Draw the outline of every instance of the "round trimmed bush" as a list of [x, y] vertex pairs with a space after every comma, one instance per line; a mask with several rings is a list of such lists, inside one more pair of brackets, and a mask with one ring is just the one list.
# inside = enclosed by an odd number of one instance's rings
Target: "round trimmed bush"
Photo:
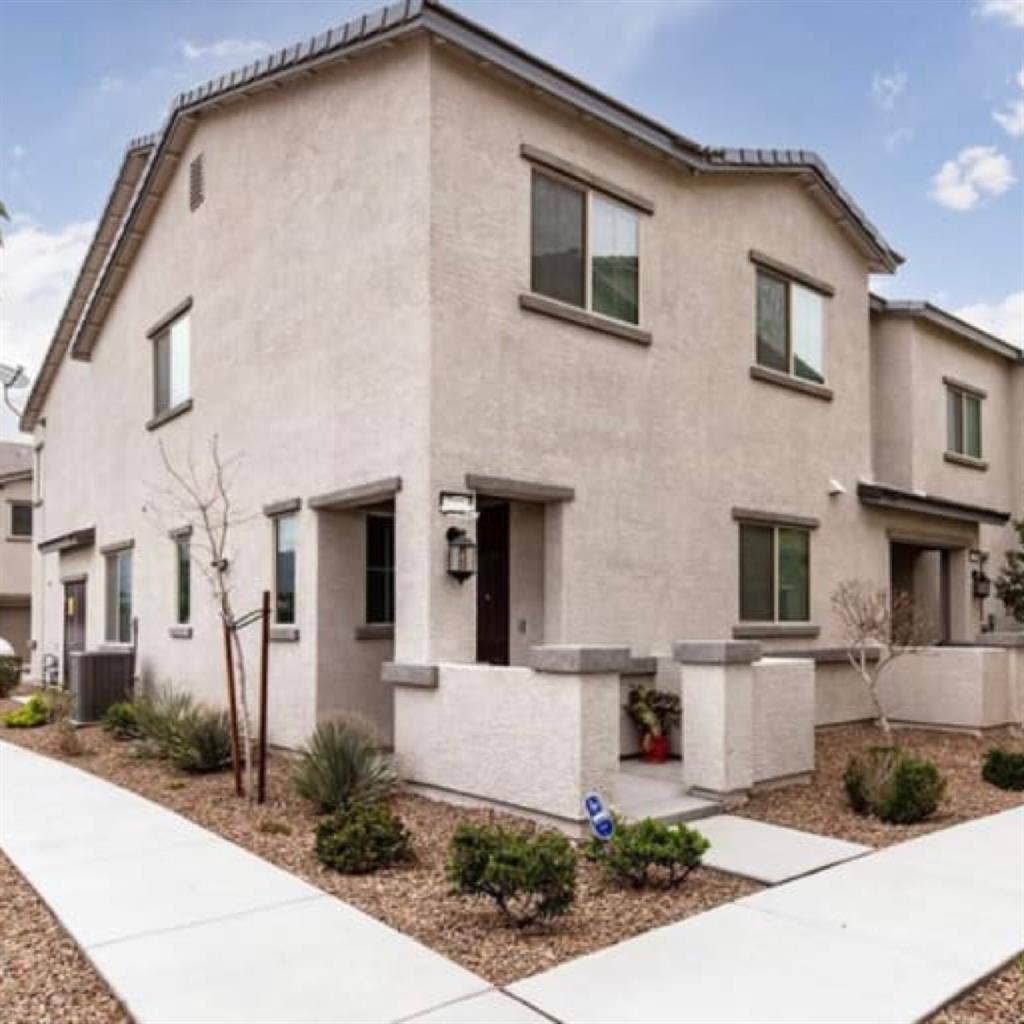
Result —
[[51, 721], [52, 715], [51, 708], [44, 698], [38, 695], [34, 695], [21, 707], [11, 711], [2, 716], [5, 726], [11, 728], [33, 728], [45, 725]]
[[346, 810], [333, 813], [319, 824], [316, 830], [316, 853], [321, 862], [334, 869], [347, 874], [366, 874], [400, 863], [410, 861], [413, 857], [410, 835], [402, 822], [384, 802], [353, 804]]
[[470, 895], [483, 895], [491, 898], [508, 921], [519, 928], [539, 920], [546, 921], [568, 912], [575, 898], [577, 855], [569, 841], [561, 833], [549, 832], [532, 833], [506, 830], [499, 826], [464, 824], [456, 830], [451, 843], [447, 874], [457, 892]]
[[982, 776], [984, 780], [1004, 790], [1017, 791], [1024, 791], [1024, 751], [1011, 751], [997, 747], [987, 751], [982, 768]]
[[102, 728], [115, 739], [122, 740], [137, 739], [141, 734], [138, 715], [135, 705], [127, 701], [123, 701], [112, 704], [103, 715]]
[[945, 792], [946, 782], [933, 761], [914, 757], [897, 747], [872, 747], [862, 755], [851, 758], [844, 773], [843, 781], [851, 808], [858, 814], [871, 815], [891, 824], [909, 824], [925, 820], [933, 814], [940, 804]]
[[669, 824], [649, 818], [633, 823], [625, 823], [616, 818], [616, 828], [611, 839], [604, 841], [593, 838], [586, 849], [588, 858], [601, 865], [614, 878], [638, 888], [658, 884], [671, 887], [680, 884], [699, 865], [710, 843], [700, 832], [681, 824]]

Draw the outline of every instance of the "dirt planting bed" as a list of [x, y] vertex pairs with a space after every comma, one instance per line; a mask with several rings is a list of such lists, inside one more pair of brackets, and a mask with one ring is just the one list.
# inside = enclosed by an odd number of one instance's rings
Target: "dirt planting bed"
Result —
[[882, 733], [872, 724], [852, 724], [818, 731], [816, 743], [816, 773], [811, 783], [756, 794], [736, 812], [749, 817], [877, 847], [883, 847], [962, 822], [1024, 805], [1024, 793], [1007, 792], [982, 780], [981, 766], [985, 751], [996, 745], [1022, 750], [1023, 743], [1003, 729], [979, 737], [963, 733], [897, 729], [895, 735], [900, 745], [916, 756], [933, 760], [947, 781], [946, 799], [931, 819], [914, 825], [892, 825], [853, 813], [846, 800], [841, 776], [850, 757], [882, 742]]

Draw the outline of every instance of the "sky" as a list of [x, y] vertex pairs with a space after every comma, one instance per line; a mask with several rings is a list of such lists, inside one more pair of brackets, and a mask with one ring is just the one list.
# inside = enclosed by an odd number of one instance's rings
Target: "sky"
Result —
[[[1021, 345], [1024, 339], [1024, 0], [962, 0], [793, 2], [746, 0], [449, 0], [462, 13], [702, 144], [815, 149], [850, 193], [907, 262], [895, 276], [876, 277], [871, 286], [889, 297], [927, 299]], [[0, 196], [12, 219], [0, 225], [0, 361], [36, 369], [54, 330], [129, 139], [159, 129], [176, 93], [379, 5], [373, 0], [0, 0]], [[14, 417], [0, 412], [0, 436], [14, 436]]]

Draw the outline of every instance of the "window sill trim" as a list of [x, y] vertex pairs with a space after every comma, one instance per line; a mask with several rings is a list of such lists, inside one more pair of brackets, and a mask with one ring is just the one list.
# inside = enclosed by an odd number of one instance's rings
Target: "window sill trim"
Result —
[[290, 625], [273, 625], [270, 630], [270, 634], [269, 638], [271, 642], [298, 642], [300, 638], [300, 632], [298, 627]]
[[802, 380], [790, 375], [755, 364], [750, 366], [750, 375], [752, 379], [786, 388], [813, 397], [826, 401], [833, 401], [834, 391], [829, 387]]
[[653, 339], [650, 332], [553, 299], [530, 292], [524, 292], [519, 295], [519, 305], [521, 309], [558, 319], [646, 347], [651, 346]]
[[944, 452], [944, 461], [955, 465], [980, 471], [988, 471], [989, 465], [986, 460], [948, 450]]
[[32, 543], [32, 536], [16, 535], [9, 535], [5, 538], [7, 542], [14, 543]]
[[147, 431], [153, 431], [168, 422], [190, 411], [193, 406], [193, 400], [190, 398], [153, 416], [145, 425]]
[[179, 624], [168, 627], [168, 637], [176, 639], [191, 639], [193, 636], [193, 626], [185, 624]]
[[365, 623], [356, 627], [355, 632], [355, 639], [358, 641], [368, 641], [394, 638], [394, 625], [391, 623]]
[[732, 632], [734, 639], [808, 638], [817, 638], [820, 634], [820, 626], [813, 623], [796, 623], [766, 622], [764, 623], [741, 623], [734, 626]]

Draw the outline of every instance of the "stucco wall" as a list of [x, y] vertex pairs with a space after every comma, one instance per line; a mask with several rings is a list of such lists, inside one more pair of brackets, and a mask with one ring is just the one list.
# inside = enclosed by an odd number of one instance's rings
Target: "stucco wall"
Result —
[[7, 595], [27, 595], [31, 594], [32, 554], [32, 538], [11, 537], [11, 502], [30, 502], [33, 497], [32, 479], [13, 481], [0, 485], [0, 597]]
[[870, 719], [874, 717], [874, 710], [864, 683], [858, 673], [848, 663], [817, 663], [815, 674], [815, 724], [819, 726]]
[[[435, 52], [432, 97], [432, 303], [433, 347], [432, 458], [437, 486], [449, 486], [469, 471], [574, 486], [576, 499], [561, 506], [558, 562], [548, 557], [547, 602], [557, 584], [561, 604], [547, 609], [545, 641], [628, 643], [636, 653], [667, 652], [672, 638], [729, 635], [738, 617], [738, 532], [730, 508], [740, 506], [819, 517], [823, 523], [812, 539], [812, 616], [826, 642], [835, 634], [827, 601], [835, 580], [864, 573], [883, 581], [887, 571], [887, 543], [855, 496], [856, 481], [871, 471], [870, 398], [866, 267], [854, 248], [797, 182], [763, 176], [689, 176], [448, 54]], [[649, 349], [521, 310], [516, 298], [530, 287], [530, 166], [518, 153], [521, 142], [540, 147], [653, 200], [656, 213], [641, 219], [641, 326], [654, 334]], [[754, 267], [747, 255], [755, 247], [832, 282], [837, 294], [826, 302], [828, 376], [836, 398], [825, 402], [750, 379], [754, 352]], [[472, 645], [472, 593], [450, 594], [460, 607], [436, 610], [435, 643], [463, 658]], [[826, 493], [832, 477], [844, 483], [849, 493], [834, 499]]]
[[614, 674], [556, 674], [536, 672], [528, 668], [441, 664], [437, 688], [395, 687], [395, 744], [404, 776], [412, 781], [574, 822], [583, 820], [582, 799], [587, 791], [598, 790], [614, 803], [614, 774], [618, 766], [618, 676]]
[[[237, 511], [249, 518], [237, 527], [229, 555], [237, 611], [255, 607], [272, 577], [272, 523], [260, 514], [263, 504], [400, 474], [411, 509], [427, 502], [425, 463], [428, 362], [428, 81], [426, 44], [422, 41], [367, 56], [279, 93], [272, 91], [206, 116], [198, 125], [94, 350], [91, 363], [64, 362], [46, 405], [46, 482], [36, 535], [45, 538], [95, 524], [98, 545], [134, 537], [135, 613], [140, 617], [140, 669], [212, 697], [222, 691], [222, 638], [203, 581], [193, 583], [193, 639], [171, 639], [166, 632], [173, 621], [173, 548], [165, 533], [176, 517], [156, 517], [153, 487], [165, 483], [156, 448], [159, 441], [180, 464], [190, 449], [200, 467], [214, 433], [225, 456], [240, 457], [231, 484]], [[299, 516], [297, 643], [271, 645], [271, 739], [291, 745], [306, 738], [317, 708], [317, 513], [304, 506]], [[144, 427], [153, 412], [150, 326], [187, 296], [191, 296], [191, 412], [150, 433]], [[39, 567], [48, 609], [39, 616], [41, 651], [60, 645], [59, 585]], [[413, 606], [406, 579], [421, 531], [411, 522], [397, 535], [399, 605]], [[86, 560], [90, 578], [89, 645], [102, 640], [102, 559], [94, 552]], [[188, 209], [188, 163], [200, 152], [204, 155], [205, 202], [194, 214]], [[245, 634], [251, 664], [255, 664], [257, 629]]]
[[763, 659], [753, 664], [753, 727], [754, 737], [753, 780], [755, 784], [787, 780], [812, 772], [815, 765], [815, 663], [808, 659], [781, 659]]

